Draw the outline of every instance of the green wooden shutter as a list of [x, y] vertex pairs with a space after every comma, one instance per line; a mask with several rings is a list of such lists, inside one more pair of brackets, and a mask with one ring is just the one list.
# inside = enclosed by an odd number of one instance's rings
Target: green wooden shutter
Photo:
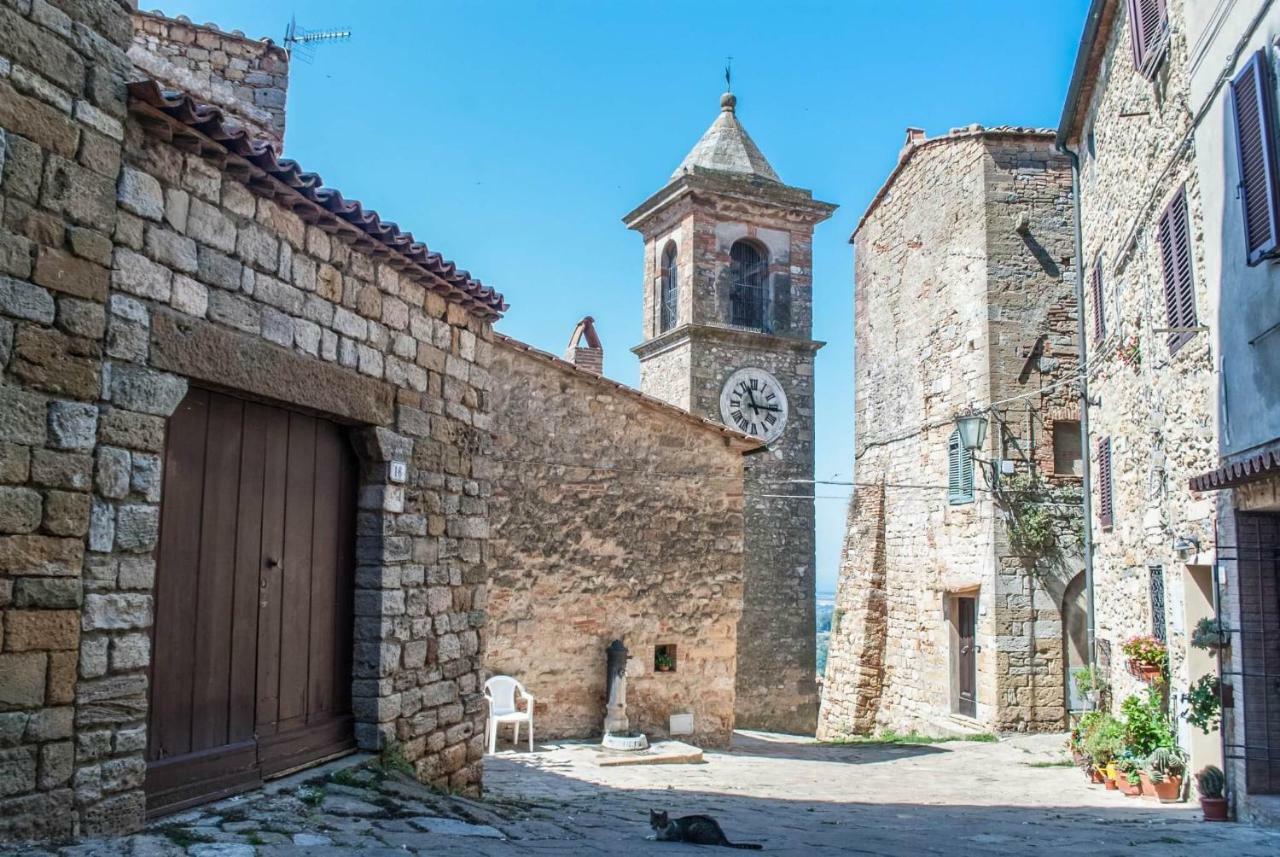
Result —
[[973, 502], [973, 459], [971, 454], [962, 446], [958, 429], [950, 435], [948, 443], [948, 491], [949, 501], [952, 505]]

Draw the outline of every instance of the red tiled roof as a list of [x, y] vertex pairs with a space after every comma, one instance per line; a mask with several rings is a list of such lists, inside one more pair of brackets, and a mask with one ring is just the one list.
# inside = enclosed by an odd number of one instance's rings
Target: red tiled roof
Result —
[[1280, 449], [1263, 452], [1230, 464], [1225, 464], [1214, 470], [1192, 478], [1188, 484], [1193, 491], [1207, 492], [1237, 486], [1262, 479], [1272, 474], [1280, 475]]
[[[129, 83], [132, 110], [143, 115], [161, 115], [170, 122], [193, 130], [184, 143], [205, 155], [218, 154], [204, 151], [206, 140], [214, 143], [234, 158], [225, 158], [222, 168], [244, 180], [256, 191], [270, 196], [308, 222], [317, 222], [325, 213], [361, 231], [367, 240], [356, 240], [356, 248], [380, 255], [401, 271], [411, 263], [428, 272], [445, 287], [436, 289], [485, 319], [497, 319], [508, 307], [502, 295], [426, 246], [393, 222], [383, 221], [375, 210], [365, 208], [358, 200], [346, 200], [338, 190], [325, 187], [319, 174], [303, 171], [296, 161], [279, 157], [271, 141], [253, 136], [216, 107], [198, 102], [188, 93], [164, 91], [155, 80]], [[337, 234], [341, 227], [324, 230]]]

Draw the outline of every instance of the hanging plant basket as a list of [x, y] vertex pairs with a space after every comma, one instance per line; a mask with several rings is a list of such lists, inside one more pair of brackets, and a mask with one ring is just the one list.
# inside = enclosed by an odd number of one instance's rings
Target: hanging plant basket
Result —
[[1132, 675], [1149, 684], [1160, 683], [1164, 681], [1164, 672], [1162, 666], [1142, 662], [1135, 659], [1129, 659], [1128, 664], [1128, 670]]

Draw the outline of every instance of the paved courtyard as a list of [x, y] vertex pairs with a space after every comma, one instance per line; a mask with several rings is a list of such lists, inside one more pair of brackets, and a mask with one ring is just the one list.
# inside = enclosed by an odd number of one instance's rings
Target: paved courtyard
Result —
[[825, 745], [781, 736], [739, 732], [732, 751], [707, 753], [704, 765], [598, 767], [596, 747], [580, 744], [546, 745], [533, 754], [507, 750], [486, 761], [487, 796], [483, 802], [434, 793], [396, 773], [339, 763], [273, 784], [268, 789], [161, 820], [143, 834], [44, 851], [10, 850], [1, 854], [128, 857], [237, 857], [438, 854], [500, 855], [707, 854], [704, 848], [646, 841], [648, 811], [652, 806], [677, 814], [713, 814], [734, 841], [762, 843], [766, 853], [796, 855], [818, 852], [889, 855], [1123, 854], [1127, 855], [1213, 853], [1247, 856], [1280, 854], [1280, 834], [1234, 824], [1206, 825], [1193, 805], [1162, 806], [1088, 785], [1076, 769], [1062, 766], [1059, 736], [1022, 736], [992, 744], [955, 742], [936, 745]]

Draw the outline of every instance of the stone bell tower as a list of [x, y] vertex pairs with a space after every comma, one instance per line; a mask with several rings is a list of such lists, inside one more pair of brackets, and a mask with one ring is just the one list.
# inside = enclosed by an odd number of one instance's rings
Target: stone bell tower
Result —
[[722, 95], [719, 115], [662, 188], [624, 218], [624, 223], [645, 237], [643, 343], [633, 349], [640, 359], [643, 392], [766, 440], [769, 448], [747, 459], [744, 535], [745, 575], [744, 611], [738, 630], [736, 717], [738, 727], [813, 734], [818, 710], [815, 669], [814, 424], [814, 355], [823, 343], [812, 341], [811, 245], [814, 226], [828, 218], [837, 206], [815, 200], [810, 191], [784, 184], [738, 120], [734, 94]]

